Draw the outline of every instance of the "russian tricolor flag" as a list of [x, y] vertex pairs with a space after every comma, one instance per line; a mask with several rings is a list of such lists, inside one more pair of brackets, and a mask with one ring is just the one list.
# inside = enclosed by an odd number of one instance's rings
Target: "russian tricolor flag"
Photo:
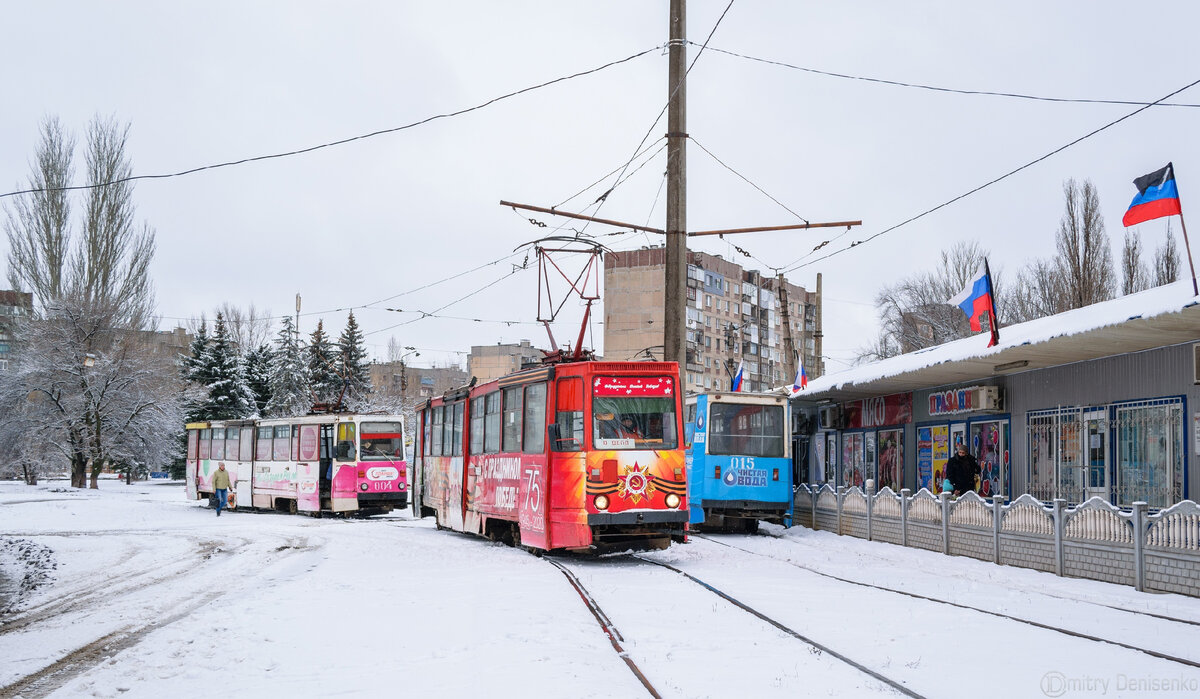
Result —
[[1126, 228], [1143, 222], [1162, 217], [1182, 214], [1179, 196], [1174, 176], [1172, 163], [1168, 163], [1164, 168], [1135, 179], [1134, 184], [1138, 188], [1138, 192], [1124, 216], [1122, 222]]
[[793, 394], [807, 387], [807, 378], [803, 363], [803, 359], [802, 355], [798, 357], [798, 369], [792, 389]]
[[739, 392], [742, 390], [744, 374], [744, 366], [740, 360], [737, 371], [733, 378], [731, 388], [732, 392]]
[[991, 336], [988, 347], [998, 344], [998, 328], [996, 323], [992, 284], [990, 276], [990, 271], [986, 259], [980, 264], [976, 273], [967, 283], [963, 290], [946, 302], [961, 308], [968, 316], [971, 329], [976, 332], [983, 330], [979, 315], [985, 311], [988, 313]]

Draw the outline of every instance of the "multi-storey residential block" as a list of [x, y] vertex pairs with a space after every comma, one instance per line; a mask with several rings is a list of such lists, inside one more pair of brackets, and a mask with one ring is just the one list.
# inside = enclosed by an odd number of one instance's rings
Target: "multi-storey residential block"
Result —
[[[792, 382], [795, 364], [787, 356], [788, 333], [810, 379], [825, 373], [821, 353], [821, 308], [819, 286], [817, 292], [744, 268], [717, 255], [688, 252], [686, 337], [687, 341], [686, 381], [688, 391], [728, 390], [739, 363], [744, 367], [746, 390], [761, 392]], [[604, 292], [604, 355], [614, 361], [663, 356], [664, 280], [665, 248], [653, 247], [639, 250], [607, 253], [605, 257]]]

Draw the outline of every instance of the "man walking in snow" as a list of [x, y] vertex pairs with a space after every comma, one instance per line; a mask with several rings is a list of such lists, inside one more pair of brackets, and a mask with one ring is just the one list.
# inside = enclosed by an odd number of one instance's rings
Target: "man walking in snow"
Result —
[[219, 518], [222, 509], [226, 507], [227, 503], [228, 490], [230, 487], [230, 477], [228, 472], [226, 471], [224, 463], [219, 463], [218, 471], [214, 473], [213, 484], [216, 497], [216, 513]]
[[950, 458], [947, 464], [947, 476], [954, 488], [953, 495], [957, 497], [975, 489], [975, 479], [980, 473], [980, 467], [974, 456], [968, 453], [966, 445], [960, 442], [956, 446], [957, 454]]

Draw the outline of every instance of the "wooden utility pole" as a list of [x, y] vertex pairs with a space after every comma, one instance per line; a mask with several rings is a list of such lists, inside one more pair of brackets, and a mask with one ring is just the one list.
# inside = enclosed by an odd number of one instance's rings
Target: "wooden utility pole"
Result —
[[679, 389], [681, 397], [687, 391], [686, 322], [687, 227], [686, 210], [686, 0], [671, 0], [669, 23], [669, 89], [667, 156], [664, 333], [664, 360], [678, 362], [680, 371]]
[[777, 274], [777, 295], [781, 308], [781, 317], [783, 328], [784, 362], [784, 379], [795, 378], [798, 368], [796, 353], [797, 349], [797, 344], [794, 339], [790, 309], [790, 299], [787, 288], [788, 283], [782, 271]]

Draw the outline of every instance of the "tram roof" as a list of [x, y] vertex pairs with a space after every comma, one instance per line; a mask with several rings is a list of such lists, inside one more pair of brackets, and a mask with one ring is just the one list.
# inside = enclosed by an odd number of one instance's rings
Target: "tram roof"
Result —
[[1200, 308], [1190, 278], [1167, 285], [1066, 312], [1000, 328], [1000, 341], [996, 347], [987, 347], [987, 332], [819, 377], [793, 398], [801, 405], [843, 401], [927, 389], [1190, 342], [1200, 339]]

